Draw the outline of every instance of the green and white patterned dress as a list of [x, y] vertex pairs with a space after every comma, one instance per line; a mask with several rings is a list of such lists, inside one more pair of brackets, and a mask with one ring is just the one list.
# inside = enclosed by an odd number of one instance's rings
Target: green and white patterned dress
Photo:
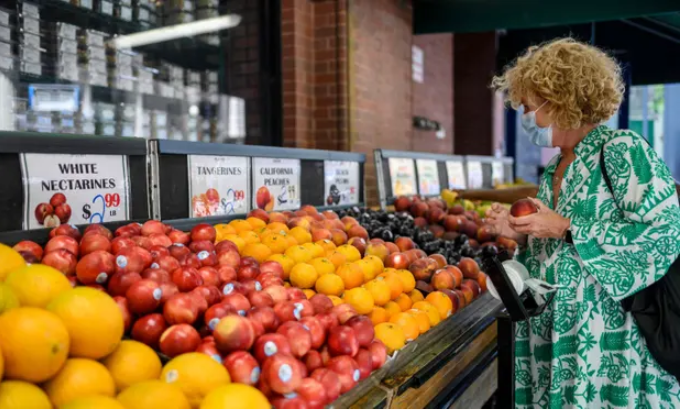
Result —
[[[560, 286], [552, 303], [543, 314], [516, 327], [516, 404], [518, 408], [615, 408], [680, 408], [680, 388], [675, 378], [664, 371], [650, 355], [631, 315], [622, 311], [620, 300], [653, 283], [663, 275], [680, 252], [680, 210], [673, 180], [666, 165], [640, 136], [630, 131], [614, 131], [602, 125], [594, 130], [575, 148], [576, 158], [565, 171], [557, 206], [553, 205], [552, 180], [559, 157], [554, 158], [548, 166], [541, 182], [538, 198], [556, 212], [571, 219], [573, 246], [557, 239], [529, 239], [527, 250], [518, 256], [518, 260], [525, 264], [532, 276]], [[600, 151], [605, 146], [605, 164], [614, 189], [614, 196], [607, 187], [600, 168]]]

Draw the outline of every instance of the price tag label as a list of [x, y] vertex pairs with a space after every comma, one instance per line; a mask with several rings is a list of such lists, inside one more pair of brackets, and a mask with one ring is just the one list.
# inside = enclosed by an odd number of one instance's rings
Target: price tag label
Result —
[[393, 196], [409, 195], [413, 195], [417, 193], [417, 187], [414, 163], [413, 159], [403, 158], [388, 158], [388, 162]]
[[252, 203], [253, 208], [263, 209], [267, 211], [292, 210], [300, 208], [300, 160], [296, 159], [287, 159], [265, 158], [257, 157], [253, 159], [253, 187], [254, 191]]
[[119, 155], [86, 155], [25, 153], [20, 155], [24, 193], [23, 229], [52, 228], [66, 223], [75, 224], [100, 223], [129, 220], [130, 191], [129, 184], [129, 166], [127, 156]]
[[467, 162], [468, 184], [471, 189], [478, 189], [482, 188], [483, 184], [483, 175], [482, 166], [481, 162], [475, 161]]
[[248, 201], [249, 195], [248, 188], [248, 176], [249, 166], [247, 157], [218, 156], [202, 155], [188, 155], [189, 207], [189, 214], [191, 218], [221, 215], [243, 214], [248, 212]]
[[448, 161], [446, 162], [448, 178], [448, 183], [449, 189], [466, 189], [467, 184], [465, 178], [464, 163], [460, 161]]
[[325, 201], [326, 205], [342, 205], [355, 204], [359, 202], [359, 191], [360, 187], [359, 172], [359, 162], [335, 161], [325, 161], [324, 164]]
[[492, 176], [493, 186], [495, 186], [503, 183], [504, 181], [504, 166], [503, 162], [499, 161], [496, 161], [492, 162]]
[[440, 187], [437, 163], [435, 160], [417, 159], [416, 161], [416, 165], [418, 173], [419, 189], [419, 193], [422, 195], [438, 195], [440, 192]]

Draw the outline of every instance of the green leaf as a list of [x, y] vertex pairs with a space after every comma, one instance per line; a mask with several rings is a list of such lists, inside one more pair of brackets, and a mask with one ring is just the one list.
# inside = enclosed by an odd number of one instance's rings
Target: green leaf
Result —
[[600, 346], [603, 351], [620, 351], [624, 350], [628, 348], [628, 344], [626, 339], [628, 331], [624, 331], [612, 332], [604, 332], [600, 339]]
[[561, 336], [555, 344], [554, 342], [553, 349], [553, 357], [559, 357], [567, 355], [571, 355], [577, 353], [579, 345], [578, 335]]
[[637, 240], [650, 226], [642, 223], [630, 223], [621, 228], [619, 234], [620, 232], [621, 245], [631, 244]]
[[576, 391], [576, 386], [565, 386], [563, 390], [564, 401], [567, 405], [568, 404], [572, 405], [576, 403], [575, 395]]
[[644, 148], [640, 142], [635, 143], [630, 147], [629, 152], [633, 167], [633, 171], [637, 178], [640, 185], [648, 184], [653, 178], [652, 168]]
[[622, 386], [608, 385], [608, 384], [602, 386], [600, 390], [600, 399], [602, 402], [607, 401], [614, 406], [619, 407], [628, 407], [628, 400], [629, 386]]
[[664, 380], [660, 377], [657, 377], [656, 382], [656, 389], [658, 394], [662, 401], [671, 402], [670, 393], [673, 383]]
[[589, 382], [588, 383], [585, 393], [584, 391], [584, 399], [588, 402], [592, 402], [595, 397], [596, 391], [596, 389], [593, 383]]
[[597, 240], [592, 237], [583, 243], [576, 245], [577, 250], [579, 255], [585, 261], [591, 260], [599, 257], [605, 254], [605, 253], [600, 246]]

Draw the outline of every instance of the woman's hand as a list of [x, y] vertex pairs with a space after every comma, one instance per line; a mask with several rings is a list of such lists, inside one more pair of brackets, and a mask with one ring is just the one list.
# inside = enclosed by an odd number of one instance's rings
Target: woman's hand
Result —
[[530, 215], [519, 217], [508, 216], [508, 221], [511, 228], [516, 232], [529, 235], [538, 238], [552, 238], [563, 239], [570, 225], [569, 219], [563, 217], [552, 210], [539, 200], [534, 198], [530, 198], [538, 208], [538, 212]]
[[510, 215], [508, 209], [497, 203], [494, 203], [486, 213], [485, 225], [489, 227], [494, 235], [507, 237], [508, 238], [514, 240], [519, 243], [524, 243], [525, 235], [524, 235], [513, 230], [509, 223], [509, 219]]

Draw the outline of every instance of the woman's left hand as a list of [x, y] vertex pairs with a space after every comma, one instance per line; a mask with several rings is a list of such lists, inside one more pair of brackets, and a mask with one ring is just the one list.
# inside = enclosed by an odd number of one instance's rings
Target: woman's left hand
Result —
[[508, 216], [508, 221], [511, 227], [514, 231], [532, 236], [538, 238], [555, 238], [559, 239], [564, 238], [566, 232], [570, 225], [569, 219], [563, 217], [552, 210], [538, 199], [530, 198], [538, 208], [538, 212], [530, 215], [519, 217]]

